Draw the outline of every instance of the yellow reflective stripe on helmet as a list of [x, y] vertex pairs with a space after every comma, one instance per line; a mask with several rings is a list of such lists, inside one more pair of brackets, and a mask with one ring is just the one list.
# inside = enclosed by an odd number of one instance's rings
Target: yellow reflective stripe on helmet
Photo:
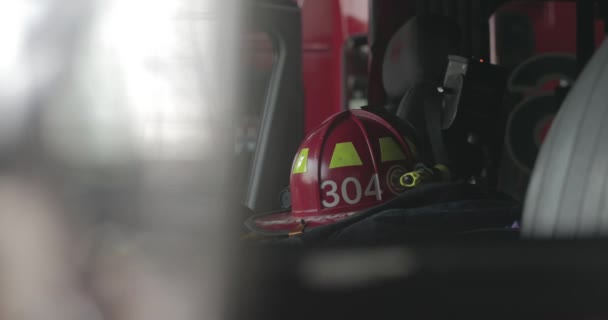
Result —
[[384, 137], [379, 139], [380, 148], [381, 156], [381, 162], [393, 161], [406, 159], [406, 157], [402, 150], [395, 140], [391, 137]]
[[302, 148], [300, 152], [295, 163], [293, 168], [293, 172], [294, 174], [301, 173], [305, 173], [307, 170], [307, 162], [309, 149], [307, 148]]
[[362, 162], [352, 142], [343, 142], [341, 143], [337, 143], [334, 149], [331, 159], [329, 168], [335, 168], [351, 166], [355, 166], [362, 165]]

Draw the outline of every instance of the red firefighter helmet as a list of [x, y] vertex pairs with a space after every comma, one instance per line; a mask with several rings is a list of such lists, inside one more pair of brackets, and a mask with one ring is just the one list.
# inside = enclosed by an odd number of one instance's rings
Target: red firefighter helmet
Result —
[[252, 217], [245, 224], [255, 232], [275, 234], [283, 234], [301, 230], [303, 226], [309, 228], [333, 223], [363, 210], [380, 204], [394, 197], [406, 189], [399, 184], [399, 177], [413, 169], [415, 162], [413, 145], [384, 119], [370, 112], [361, 110], [352, 110], [339, 113], [326, 120], [305, 139], [298, 150], [292, 166], [290, 181], [291, 201], [291, 211], [265, 214]]

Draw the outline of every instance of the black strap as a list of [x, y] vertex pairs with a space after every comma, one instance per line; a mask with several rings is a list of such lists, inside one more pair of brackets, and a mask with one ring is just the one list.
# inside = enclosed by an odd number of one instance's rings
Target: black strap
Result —
[[424, 111], [425, 115], [427, 134], [430, 146], [435, 164], [443, 164], [449, 167], [449, 161], [444, 142], [442, 128], [441, 130], [442, 113], [441, 109], [442, 95], [437, 93], [429, 95], [425, 102]]

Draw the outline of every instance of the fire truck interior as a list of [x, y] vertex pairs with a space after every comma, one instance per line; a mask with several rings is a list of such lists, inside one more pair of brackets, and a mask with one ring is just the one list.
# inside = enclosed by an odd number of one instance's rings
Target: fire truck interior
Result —
[[[384, 237], [356, 238], [357, 233], [333, 243], [311, 242], [306, 246], [296, 239], [307, 234], [278, 241], [281, 245], [267, 246], [269, 240], [242, 254], [247, 267], [240, 270], [237, 306], [228, 312], [235, 318], [277, 319], [287, 317], [299, 319], [445, 317], [553, 319], [602, 319], [608, 317], [608, 307], [602, 298], [608, 287], [605, 237], [608, 227], [606, 200], [608, 173], [608, 132], [603, 124], [608, 116], [608, 43], [604, 40], [608, 27], [608, 3], [601, 1], [374, 0], [370, 2], [368, 105], [363, 108], [380, 115], [415, 136], [423, 153], [437, 163], [448, 157], [457, 177], [489, 194], [499, 194], [511, 203], [508, 216], [467, 216], [475, 230], [448, 237], [441, 234], [450, 228], [438, 228], [424, 237], [397, 237], [399, 241], [377, 242]], [[268, 83], [257, 142], [244, 199], [245, 215], [289, 207], [288, 178], [294, 155], [304, 135], [299, 12], [297, 4], [291, 1], [256, 0], [251, 5], [253, 29], [267, 31], [280, 48], [272, 63], [275, 67]], [[382, 206], [370, 209], [361, 216], [368, 217], [393, 206], [421, 204], [427, 191], [445, 196], [436, 203], [463, 195], [444, 192], [450, 183], [434, 183], [407, 192]], [[462, 223], [458, 216], [443, 212], [438, 223], [442, 225]], [[424, 217], [411, 221], [415, 227], [429, 228], [435, 222]], [[507, 223], [515, 211], [517, 227], [501, 228], [493, 222]], [[374, 224], [372, 232], [391, 232]], [[336, 226], [316, 233], [334, 233]], [[429, 127], [442, 129], [439, 138]], [[413, 226], [405, 231], [417, 233]]]

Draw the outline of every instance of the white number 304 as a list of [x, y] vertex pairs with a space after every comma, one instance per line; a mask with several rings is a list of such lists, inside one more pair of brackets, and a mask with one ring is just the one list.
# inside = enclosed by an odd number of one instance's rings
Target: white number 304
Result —
[[[324, 207], [329, 208], [337, 206], [342, 198], [347, 204], [355, 204], [360, 202], [363, 196], [375, 196], [376, 200], [382, 200], [382, 191], [380, 187], [379, 178], [377, 174], [373, 174], [363, 194], [362, 193], [362, 186], [358, 179], [354, 177], [348, 177], [342, 181], [340, 188], [341, 198], [338, 190], [338, 184], [332, 180], [323, 181], [321, 188], [325, 194], [325, 199], [321, 201]], [[348, 188], [349, 184], [354, 185], [355, 191], [355, 195], [350, 195], [348, 192]], [[329, 189], [325, 188], [329, 186]]]

